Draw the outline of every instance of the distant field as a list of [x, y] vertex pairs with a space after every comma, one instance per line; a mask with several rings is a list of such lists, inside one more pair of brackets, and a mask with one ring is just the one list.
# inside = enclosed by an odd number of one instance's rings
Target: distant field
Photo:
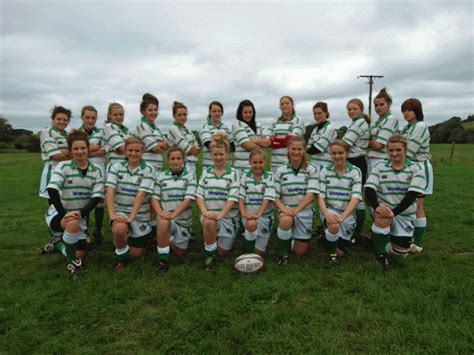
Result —
[[358, 248], [345, 258], [340, 269], [327, 269], [325, 262], [326, 252], [313, 240], [311, 254], [303, 258], [292, 257], [287, 268], [276, 266], [274, 238], [271, 242], [265, 271], [250, 276], [235, 272], [232, 268], [233, 259], [243, 251], [240, 239], [230, 258], [220, 259], [213, 273], [200, 270], [203, 259], [201, 231], [196, 220], [197, 240], [191, 244], [190, 255], [181, 261], [174, 258], [171, 271], [162, 277], [155, 274], [156, 252], [152, 251], [121, 273], [111, 271], [114, 259], [110, 230], [106, 227], [106, 243], [87, 258], [87, 272], [79, 278], [73, 278], [65, 272], [65, 260], [59, 255], [39, 256], [37, 250], [48, 239], [43, 217], [47, 204], [37, 196], [41, 164], [39, 154], [0, 154], [1, 227], [0, 232], [0, 353], [148, 353], [152, 352], [189, 353], [413, 353], [473, 354], [474, 349], [473, 301], [474, 229], [473, 204], [474, 145], [455, 145], [453, 161], [449, 163], [451, 145], [432, 145], [436, 193], [425, 201], [429, 223], [425, 252], [407, 257], [390, 274], [382, 275], [370, 251]]
[[474, 128], [474, 121], [468, 121], [470, 122], [466, 122], [462, 123], [462, 124], [465, 129]]

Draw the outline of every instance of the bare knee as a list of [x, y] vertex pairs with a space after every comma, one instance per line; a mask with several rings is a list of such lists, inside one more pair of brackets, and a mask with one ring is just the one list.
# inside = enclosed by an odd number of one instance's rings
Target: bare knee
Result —
[[338, 223], [333, 223], [335, 224], [328, 224], [327, 226], [328, 232], [332, 234], [336, 234], [339, 233], [340, 228]]
[[247, 231], [251, 232], [255, 232], [257, 228], [257, 221], [255, 220], [247, 220], [246, 225], [246, 227]]
[[375, 214], [374, 224], [378, 227], [381, 228], [389, 228], [391, 225], [393, 221], [393, 218], [390, 218], [377, 216], [377, 214]]
[[289, 216], [285, 215], [280, 215], [279, 226], [280, 228], [284, 230], [290, 230], [293, 224], [293, 218]]

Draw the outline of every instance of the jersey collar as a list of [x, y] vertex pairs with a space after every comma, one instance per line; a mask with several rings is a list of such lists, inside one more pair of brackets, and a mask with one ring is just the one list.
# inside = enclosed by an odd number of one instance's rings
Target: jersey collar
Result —
[[141, 122], [145, 123], [149, 125], [154, 129], [156, 129], [155, 123], [153, 121], [153, 123], [149, 121], [144, 117], [142, 117], [141, 120]]
[[211, 118], [208, 117], [207, 121], [208, 125], [214, 126], [218, 128], [220, 128], [222, 125], [222, 118], [219, 124], [217, 125], [214, 124]]

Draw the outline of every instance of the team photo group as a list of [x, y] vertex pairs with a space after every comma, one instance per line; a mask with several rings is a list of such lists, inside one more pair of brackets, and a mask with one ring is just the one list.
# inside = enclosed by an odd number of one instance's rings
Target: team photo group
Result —
[[[270, 239], [277, 252], [276, 264], [284, 266], [290, 261], [290, 255], [303, 256], [309, 252], [311, 239], [318, 235], [326, 251], [329, 266], [337, 266], [353, 244], [370, 244], [375, 253], [375, 258], [383, 271], [389, 271], [392, 256], [398, 257], [422, 251], [427, 221], [424, 210], [424, 198], [433, 191], [433, 173], [429, 148], [430, 134], [424, 122], [422, 103], [416, 98], [405, 99], [400, 109], [391, 108], [392, 99], [386, 89], [382, 89], [373, 100], [376, 115], [372, 118], [365, 114], [363, 102], [355, 98], [347, 102], [348, 128], [340, 140], [331, 122], [328, 104], [318, 101], [313, 107], [315, 126], [307, 142], [303, 137], [306, 131], [305, 122], [296, 114], [294, 100], [289, 96], [280, 97], [279, 104], [281, 115], [266, 127], [257, 121], [255, 105], [249, 100], [239, 102], [232, 126], [223, 123], [224, 106], [218, 101], [210, 102], [208, 115], [198, 131], [199, 140], [187, 125], [188, 109], [184, 103], [174, 102], [172, 108], [173, 126], [165, 132], [160, 126], [158, 98], [146, 92], [137, 108], [142, 117], [133, 131], [127, 125], [124, 107], [115, 102], [109, 104], [104, 128], [97, 128], [97, 110], [92, 106], [83, 106], [81, 113], [82, 126], [76, 129], [68, 129], [72, 114], [66, 107], [56, 106], [52, 109], [51, 126], [41, 132], [41, 146], [44, 165], [40, 185], [40, 196], [48, 200], [49, 207], [45, 216], [51, 239], [41, 250], [42, 254], [59, 253], [67, 257], [67, 271], [75, 275], [84, 271], [84, 259], [91, 246], [98, 247], [103, 239], [103, 223], [110, 223], [115, 251], [114, 270], [121, 271], [134, 259], [144, 255], [151, 240], [156, 240], [156, 272], [165, 274], [171, 267], [171, 258], [186, 257], [190, 241], [202, 233], [204, 270], [212, 270], [216, 265], [216, 259], [230, 254], [236, 238], [243, 238], [243, 253], [264, 259]], [[199, 208], [200, 231], [193, 230], [193, 203]], [[372, 224], [368, 231], [363, 229], [366, 216], [370, 216]], [[312, 230], [316, 220], [323, 225], [319, 234]], [[202, 155], [202, 165], [198, 172], [198, 157]]]

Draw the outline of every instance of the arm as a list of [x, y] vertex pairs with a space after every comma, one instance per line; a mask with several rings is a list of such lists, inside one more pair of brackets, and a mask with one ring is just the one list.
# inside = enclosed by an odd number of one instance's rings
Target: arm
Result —
[[398, 215], [407, 209], [416, 199], [419, 194], [418, 192], [412, 191], [408, 191], [404, 197], [396, 207], [392, 209], [394, 216]]
[[296, 214], [300, 212], [313, 202], [315, 194], [312, 192], [308, 192], [300, 202], [296, 208], [294, 209], [295, 213]]
[[178, 217], [191, 206], [192, 202], [192, 200], [190, 199], [184, 199], [182, 203], [176, 208], [176, 210], [171, 213], [171, 219], [177, 218]]
[[130, 222], [134, 220], [135, 220], [139, 210], [141, 207], [146, 196], [147, 196], [147, 192], [141, 190], [140, 189], [136, 197], [135, 198], [131, 213], [130, 212], [129, 221]]
[[253, 214], [247, 211], [245, 207], [245, 203], [244, 199], [240, 198], [239, 199], [239, 209], [241, 216], [247, 219], [252, 219]]
[[335, 224], [339, 222], [337, 217], [338, 216], [328, 211], [327, 207], [324, 198], [323, 198], [320, 196], [318, 196], [318, 205], [320, 209], [323, 214], [326, 221], [330, 224]]
[[294, 212], [294, 209], [292, 209], [283, 204], [283, 203], [279, 197], [277, 197], [275, 201], [275, 206], [283, 213], [289, 216], [293, 216], [297, 213]]
[[350, 201], [343, 213], [338, 218], [340, 223], [341, 223], [350, 215], [351, 215], [357, 206], [360, 200], [358, 197], [352, 197]]
[[272, 202], [272, 201], [265, 199], [264, 199], [262, 203], [262, 204], [259, 209], [255, 215], [256, 220], [257, 219], [261, 217], [268, 207]]
[[381, 150], [385, 148], [385, 145], [381, 143], [376, 140], [370, 140], [368, 146], [370, 149], [375, 150]]
[[235, 201], [231, 200], [227, 200], [227, 201], [224, 207], [217, 215], [216, 220], [219, 220], [225, 217], [230, 210], [231, 210], [235, 203]]
[[56, 210], [61, 218], [62, 219], [66, 214], [66, 210], [65, 210], [60, 198], [60, 195], [58, 190], [53, 188], [47, 188], [47, 191], [49, 195], [51, 201]]
[[217, 217], [217, 213], [208, 211], [206, 205], [204, 201], [201, 197], [197, 197], [196, 200], [196, 202], [200, 210], [202, 215], [207, 218], [212, 219], [216, 219]]
[[167, 150], [168, 148], [168, 143], [165, 141], [158, 141], [156, 145], [151, 149], [152, 152], [157, 153], [161, 153]]

